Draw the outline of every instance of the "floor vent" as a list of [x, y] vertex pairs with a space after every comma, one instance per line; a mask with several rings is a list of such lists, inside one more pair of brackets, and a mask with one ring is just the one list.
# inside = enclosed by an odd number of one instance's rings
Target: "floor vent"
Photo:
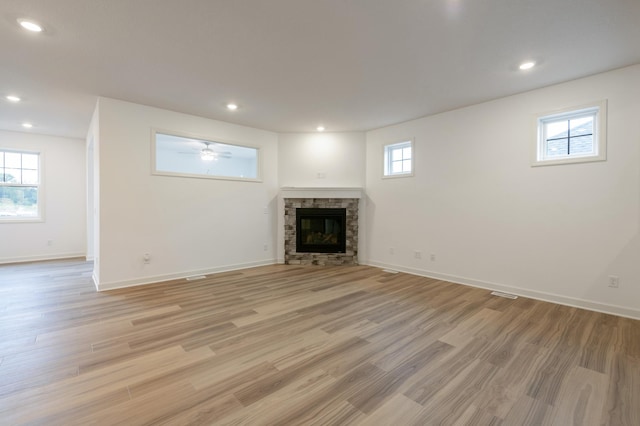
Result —
[[519, 297], [517, 296], [512, 294], [500, 292], [498, 291], [494, 291], [490, 294], [493, 295], [505, 298], [512, 299], [516, 299]]
[[191, 276], [186, 278], [187, 281], [192, 281], [197, 280], [204, 279], [207, 277], [204, 275], [197, 275], [195, 276]]
[[398, 274], [398, 271], [396, 271], [388, 269], [384, 269], [381, 271], [388, 273], [394, 274]]

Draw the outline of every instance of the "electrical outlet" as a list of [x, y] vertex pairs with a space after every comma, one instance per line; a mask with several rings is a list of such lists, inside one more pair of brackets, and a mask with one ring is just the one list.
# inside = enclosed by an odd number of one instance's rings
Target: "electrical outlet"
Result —
[[608, 286], [612, 288], [618, 288], [619, 286], [619, 278], [618, 276], [610, 275], [608, 278]]
[[389, 254], [393, 255], [394, 253], [395, 255], [395, 249], [392, 247], [390, 247], [389, 250]]
[[436, 261], [436, 255], [434, 254], [430, 254], [430, 260], [432, 261]]
[[266, 251], [268, 251], [268, 244], [264, 244], [263, 246], [263, 250]]
[[421, 251], [414, 251], [414, 258], [417, 259], [421, 259]]
[[143, 258], [143, 263], [145, 264], [149, 264], [151, 260], [150, 253], [144, 253]]
[[325, 179], [326, 177], [326, 173], [324, 172], [318, 172], [317, 175], [317, 179]]
[[53, 240], [47, 240], [47, 246], [52, 246], [53, 244]]

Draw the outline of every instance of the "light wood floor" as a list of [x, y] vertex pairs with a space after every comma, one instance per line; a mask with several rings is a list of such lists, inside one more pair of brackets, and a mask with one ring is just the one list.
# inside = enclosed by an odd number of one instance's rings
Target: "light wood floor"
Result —
[[0, 266], [0, 425], [220, 424], [279, 425], [311, 424], [428, 425], [640, 425], [640, 322], [603, 314], [521, 298], [514, 301], [490, 296], [488, 291], [405, 274], [390, 274], [373, 267], [305, 267], [277, 265], [214, 275], [199, 281], [180, 281], [96, 294], [90, 279], [91, 265], [79, 260]]

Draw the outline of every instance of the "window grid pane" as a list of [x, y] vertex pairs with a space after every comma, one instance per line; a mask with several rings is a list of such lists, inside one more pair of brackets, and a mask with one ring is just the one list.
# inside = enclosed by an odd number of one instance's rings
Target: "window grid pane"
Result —
[[5, 168], [5, 182], [21, 184], [22, 182], [22, 178], [21, 169], [19, 169]]
[[0, 219], [8, 220], [26, 218], [35, 218], [39, 217], [38, 194], [39, 190], [38, 186], [39, 182], [39, 154], [8, 151], [0, 151], [0, 186]]
[[595, 153], [594, 141], [593, 137], [594, 129], [595, 113], [587, 116], [570, 117], [552, 121], [550, 120], [543, 123], [545, 136], [545, 158], [557, 158], [589, 155]]
[[9, 219], [18, 217], [27, 218], [34, 218], [38, 216], [38, 187], [22, 187], [0, 186], [0, 218]]
[[412, 164], [412, 147], [411, 142], [402, 142], [400, 143], [392, 144], [384, 146], [384, 175], [387, 176], [411, 174]]
[[21, 153], [7, 152], [5, 154], [5, 167], [8, 168], [21, 168]]
[[570, 138], [570, 153], [574, 155], [581, 155], [590, 154], [594, 153], [593, 139], [593, 135], [587, 135], [583, 136], [579, 136]]
[[37, 170], [38, 168], [38, 155], [30, 154], [22, 154], [22, 169]]

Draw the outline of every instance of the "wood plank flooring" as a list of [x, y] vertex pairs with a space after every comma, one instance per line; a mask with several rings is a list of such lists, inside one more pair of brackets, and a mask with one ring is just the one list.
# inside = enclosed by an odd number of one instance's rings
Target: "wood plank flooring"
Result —
[[640, 425], [640, 321], [522, 298], [512, 300], [491, 296], [488, 291], [405, 274], [391, 274], [372, 267], [309, 267], [276, 265], [213, 275], [197, 281], [176, 281], [97, 294], [90, 280], [92, 266], [84, 261], [64, 261], [0, 266], [0, 424], [83, 425], [188, 425], [195, 424], [247, 425]]

